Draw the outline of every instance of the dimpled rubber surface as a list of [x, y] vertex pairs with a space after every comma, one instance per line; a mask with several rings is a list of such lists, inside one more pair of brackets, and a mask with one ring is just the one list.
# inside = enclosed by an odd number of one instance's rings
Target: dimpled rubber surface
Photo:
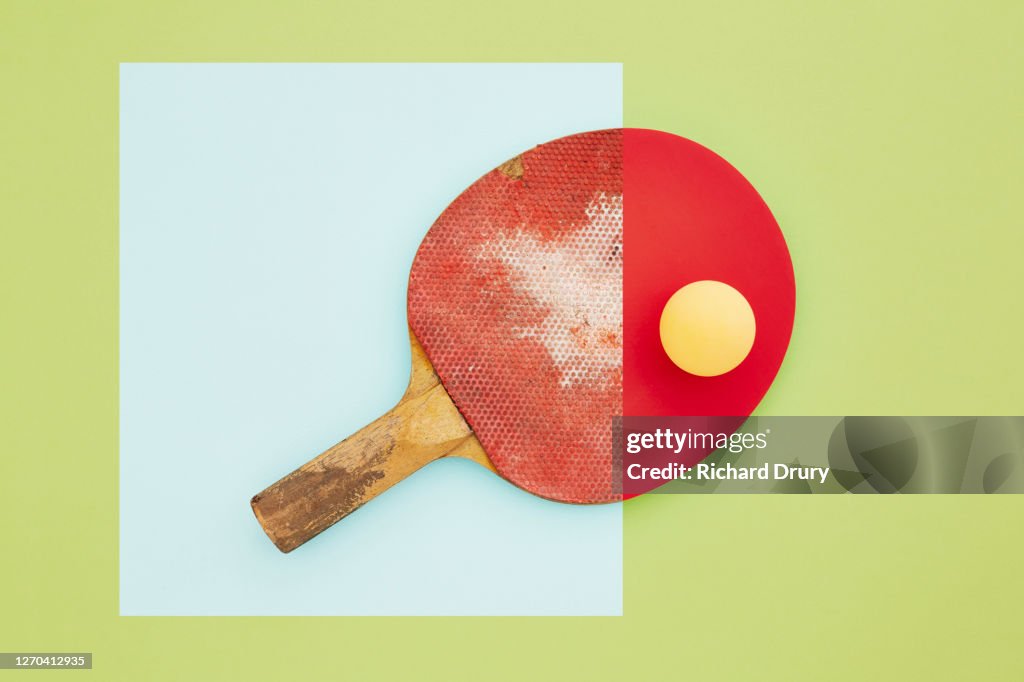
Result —
[[444, 385], [501, 476], [534, 494], [564, 502], [593, 503], [620, 500], [612, 481], [611, 416], [622, 414], [622, 130], [609, 130], [581, 134], [553, 141], [522, 154], [482, 177], [452, 203], [430, 229], [417, 254], [410, 276], [408, 307], [410, 325]]

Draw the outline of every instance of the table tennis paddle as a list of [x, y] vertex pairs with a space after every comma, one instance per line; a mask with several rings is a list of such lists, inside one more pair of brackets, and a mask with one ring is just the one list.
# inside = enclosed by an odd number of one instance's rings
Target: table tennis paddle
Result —
[[[495, 168], [464, 191], [433, 224], [420, 247], [410, 272], [408, 302], [412, 369], [409, 387], [395, 409], [254, 496], [251, 507], [269, 537], [284, 553], [296, 548], [427, 463], [449, 455], [473, 459], [525, 490], [545, 498], [578, 504], [611, 502], [622, 498], [614, 469], [611, 420], [632, 402], [644, 414], [673, 414], [681, 406], [699, 404], [701, 391], [713, 396], [712, 407], [727, 414], [749, 414], [771, 382], [784, 354], [792, 322], [792, 268], [778, 226], [752, 187], [726, 162], [699, 145], [664, 132], [619, 129], [582, 133], [543, 144]], [[752, 235], [754, 248], [767, 248], [765, 274], [729, 272], [728, 257], [713, 256], [713, 274], [726, 281], [736, 276], [755, 293], [747, 295], [765, 329], [744, 365], [743, 379], [730, 381], [739, 398], [731, 402], [711, 378], [705, 384], [679, 383], [682, 371], [643, 356], [664, 355], [649, 335], [650, 311], [664, 303], [663, 290], [692, 280], [699, 253], [673, 250], [681, 238], [689, 250], [696, 244], [690, 232], [708, 232], [696, 246], [713, 249], [716, 231]], [[624, 288], [623, 194], [640, 198], [637, 223], [626, 220], [626, 247], [657, 263], [633, 263], [638, 286]], [[724, 210], [720, 216], [695, 205], [681, 207], [695, 214], [666, 215], [679, 202], [680, 184], [710, 205], [745, 197], [738, 216]], [[659, 290], [644, 273], [646, 266], [662, 273]], [[691, 394], [687, 403], [674, 393], [680, 385]], [[710, 185], [690, 175], [694, 170], [708, 174]]]

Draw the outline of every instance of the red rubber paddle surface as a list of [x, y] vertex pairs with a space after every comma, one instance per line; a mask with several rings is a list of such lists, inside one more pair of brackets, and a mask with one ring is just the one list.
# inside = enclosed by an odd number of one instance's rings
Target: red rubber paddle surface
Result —
[[409, 281], [409, 323], [457, 407], [470, 425], [500, 475], [536, 495], [571, 503], [613, 501], [611, 416], [622, 411], [621, 326], [622, 282], [622, 131], [612, 130], [575, 135], [541, 145], [485, 175], [455, 200], [430, 229], [414, 261]]
[[[756, 191], [726, 161], [699, 145], [669, 134], [631, 129], [584, 133], [546, 143], [488, 173], [457, 198], [432, 226], [418, 252], [409, 278], [409, 323], [449, 393], [501, 476], [534, 494], [564, 502], [593, 503], [622, 499], [612, 478], [612, 417], [622, 414], [639, 415], [749, 415], [773, 380], [789, 340], [795, 299], [791, 264], [780, 230]], [[752, 352], [740, 367], [721, 377], [700, 379], [673, 366], [659, 344], [658, 321], [662, 307], [674, 290], [699, 279], [717, 279], [736, 287], [752, 304], [758, 327]]]
[[[795, 312], [795, 285], [792, 263], [782, 232], [767, 205], [749, 182], [723, 158], [697, 143], [668, 133], [638, 129], [626, 129], [624, 145], [625, 237], [624, 290], [624, 410], [630, 416], [749, 416], [774, 380], [789, 344]], [[736, 288], [750, 303], [755, 317], [756, 335], [749, 355], [734, 370], [717, 377], [699, 377], [676, 368], [660, 345], [659, 320], [664, 305], [675, 290], [699, 280], [717, 280]]]

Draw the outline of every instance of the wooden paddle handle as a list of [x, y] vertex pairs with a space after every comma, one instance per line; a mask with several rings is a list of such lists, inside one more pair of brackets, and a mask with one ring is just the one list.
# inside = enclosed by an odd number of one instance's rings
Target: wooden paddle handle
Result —
[[288, 552], [309, 540], [423, 466], [439, 458], [456, 455], [470, 458], [492, 468], [477, 440], [440, 382], [416, 339], [411, 334], [413, 363], [409, 388], [399, 403], [386, 414], [254, 496], [251, 501], [253, 511], [268, 536], [281, 551]]

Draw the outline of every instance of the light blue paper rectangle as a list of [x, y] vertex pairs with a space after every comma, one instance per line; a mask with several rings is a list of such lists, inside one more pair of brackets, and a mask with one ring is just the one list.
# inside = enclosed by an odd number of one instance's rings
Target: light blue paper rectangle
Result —
[[432, 221], [459, 192], [492, 167], [531, 146], [569, 133], [622, 125], [622, 72], [619, 64], [388, 65], [384, 64], [127, 64], [121, 66], [120, 611], [125, 615], [620, 615], [622, 610], [622, 505], [577, 507], [534, 498], [467, 460], [435, 462], [295, 552], [282, 556], [264, 535], [248, 508], [251, 495], [389, 409], [402, 394], [410, 371], [405, 314], [406, 280], [415, 250]]

